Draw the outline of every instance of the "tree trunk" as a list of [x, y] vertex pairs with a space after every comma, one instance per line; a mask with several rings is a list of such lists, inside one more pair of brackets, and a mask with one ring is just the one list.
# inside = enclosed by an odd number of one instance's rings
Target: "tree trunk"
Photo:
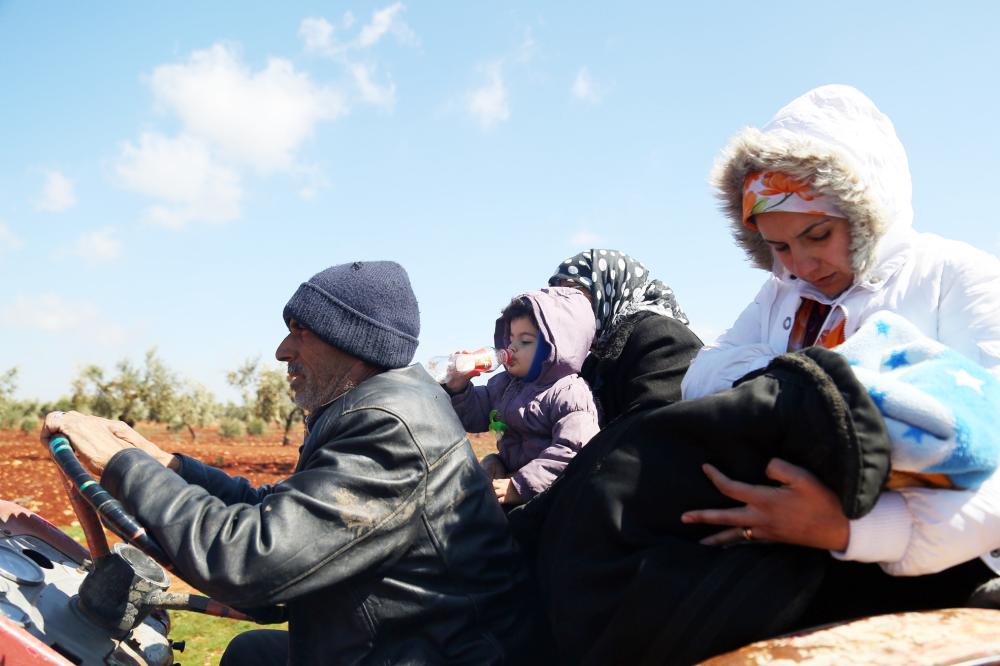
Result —
[[294, 421], [295, 416], [302, 413], [301, 409], [296, 408], [296, 409], [291, 410], [285, 421], [285, 427], [283, 437], [282, 445], [288, 445], [290, 441], [289, 433]]

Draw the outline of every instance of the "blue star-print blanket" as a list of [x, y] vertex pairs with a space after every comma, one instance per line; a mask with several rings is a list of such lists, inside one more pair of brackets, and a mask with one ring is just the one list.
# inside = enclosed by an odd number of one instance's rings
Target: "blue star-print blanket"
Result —
[[1000, 459], [1000, 380], [974, 362], [923, 334], [902, 316], [889, 312], [878, 312], [870, 317], [852, 337], [834, 350], [847, 358], [855, 373], [883, 414], [892, 444], [892, 469], [906, 472], [945, 474], [957, 488], [975, 488], [992, 475]]

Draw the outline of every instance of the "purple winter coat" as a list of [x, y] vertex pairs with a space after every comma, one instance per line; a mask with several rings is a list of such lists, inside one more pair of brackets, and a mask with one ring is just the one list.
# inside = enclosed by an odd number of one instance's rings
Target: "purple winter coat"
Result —
[[[589, 386], [578, 374], [594, 338], [596, 325], [592, 307], [586, 296], [574, 288], [550, 287], [521, 295], [531, 303], [541, 336], [550, 346], [550, 353], [537, 379], [528, 383], [504, 371], [491, 378], [485, 386], [469, 386], [452, 397], [452, 403], [467, 432], [488, 431], [490, 410], [497, 409], [499, 419], [509, 427], [498, 443], [498, 453], [508, 470], [515, 472], [511, 477], [513, 486], [526, 501], [549, 486], [563, 470], [568, 462], [599, 430], [597, 409]], [[510, 343], [509, 327], [502, 317], [496, 321], [495, 344], [497, 348], [506, 348]]]

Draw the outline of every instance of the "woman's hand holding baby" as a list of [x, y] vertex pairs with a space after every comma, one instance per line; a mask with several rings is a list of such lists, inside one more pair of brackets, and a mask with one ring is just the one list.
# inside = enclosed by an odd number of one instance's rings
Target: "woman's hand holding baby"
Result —
[[685, 523], [705, 523], [730, 527], [702, 540], [704, 545], [725, 545], [747, 539], [751, 533], [753, 540], [778, 542], [836, 551], [846, 551], [850, 537], [850, 525], [835, 494], [807, 470], [775, 457], [766, 468], [766, 476], [782, 484], [778, 486], [753, 485], [731, 479], [711, 465], [704, 465], [704, 472], [721, 493], [746, 505], [738, 508], [690, 511], [683, 514], [681, 520]]

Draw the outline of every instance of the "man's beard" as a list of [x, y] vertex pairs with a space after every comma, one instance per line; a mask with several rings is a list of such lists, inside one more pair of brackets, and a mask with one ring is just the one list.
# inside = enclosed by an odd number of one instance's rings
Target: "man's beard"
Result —
[[307, 413], [310, 413], [334, 400], [353, 388], [355, 384], [349, 380], [337, 383], [330, 378], [325, 380], [314, 376], [307, 370], [303, 364], [291, 361], [288, 365], [288, 374], [294, 374], [300, 377], [299, 388], [293, 390], [293, 403]]
[[324, 403], [323, 396], [319, 395], [320, 392], [311, 373], [307, 371], [303, 364], [296, 362], [289, 362], [287, 370], [289, 375], [293, 374], [299, 376], [299, 383], [297, 387], [293, 389], [293, 402], [306, 413], [311, 412]]

